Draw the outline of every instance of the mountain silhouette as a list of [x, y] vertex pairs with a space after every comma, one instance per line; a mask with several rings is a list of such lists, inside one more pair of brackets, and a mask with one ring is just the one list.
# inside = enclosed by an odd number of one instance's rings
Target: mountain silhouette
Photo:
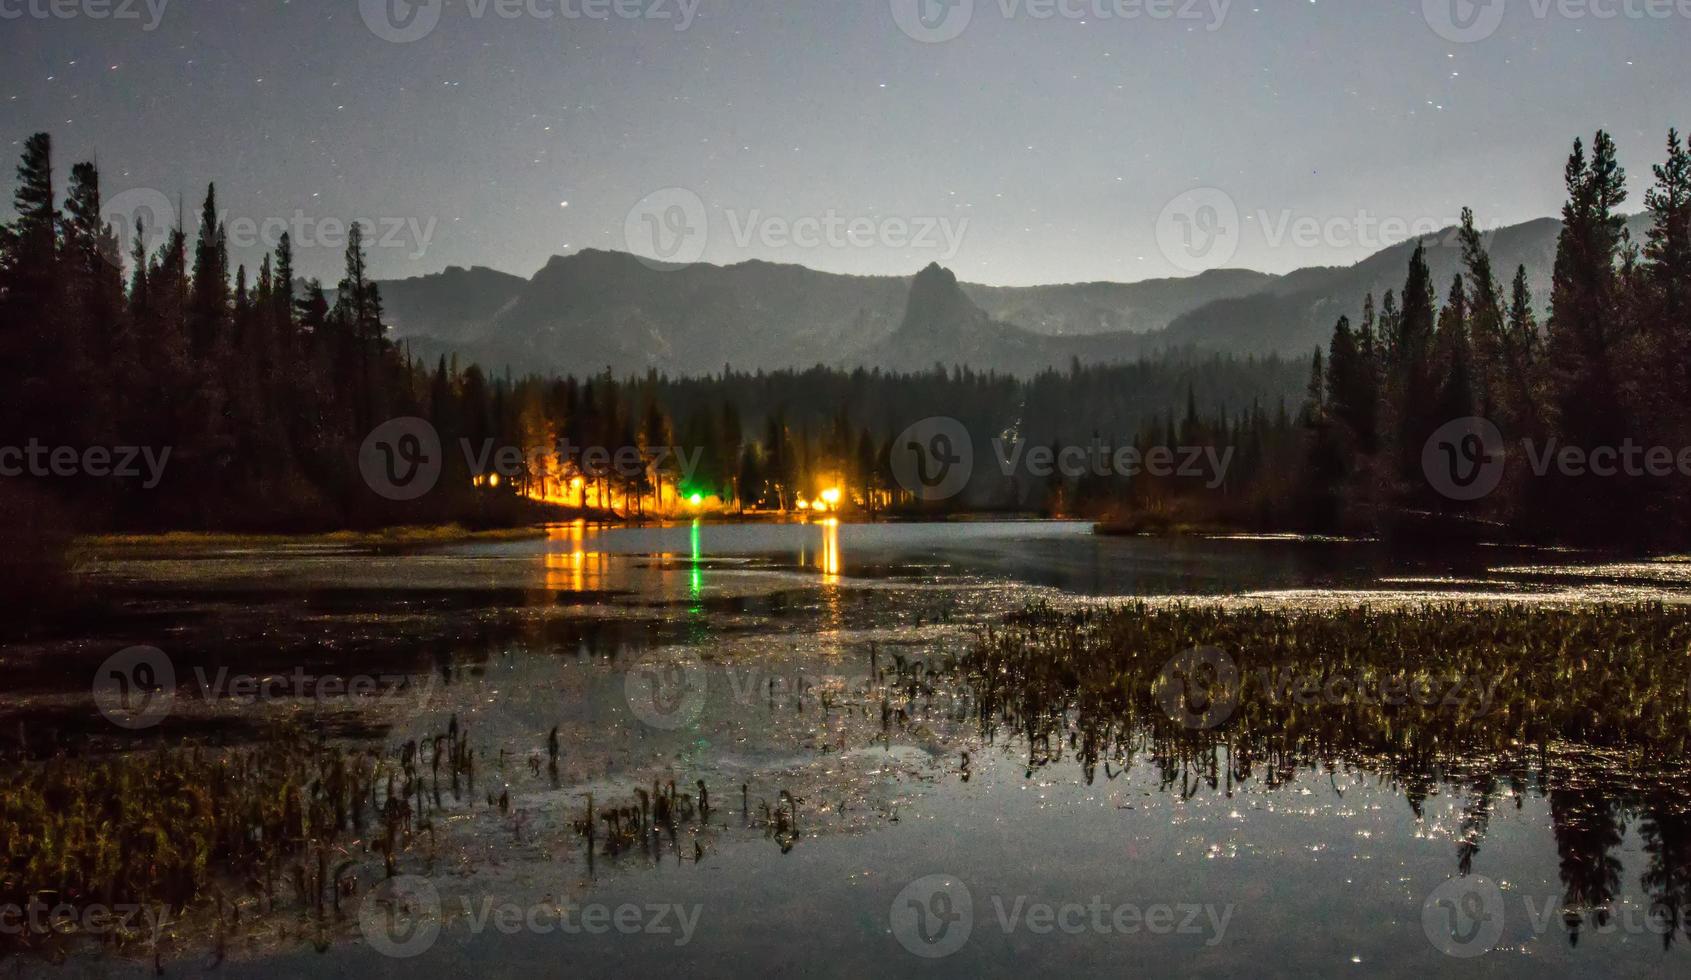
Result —
[[[530, 280], [479, 267], [380, 283], [394, 335], [421, 358], [451, 352], [497, 371], [533, 372], [706, 374], [730, 365], [747, 371], [827, 365], [916, 371], [940, 363], [1027, 374], [1049, 366], [1125, 361], [1171, 349], [1302, 357], [1327, 340], [1339, 315], [1360, 318], [1364, 296], [1401, 288], [1413, 241], [1386, 248], [1351, 267], [1311, 267], [1280, 276], [1242, 270], [1218, 270], [1183, 279], [994, 288], [960, 282], [952, 272], [932, 263], [912, 277], [839, 275], [790, 264], [750, 261], [729, 265], [667, 265], [620, 252], [591, 249], [553, 258]], [[1545, 308], [1559, 221], [1540, 219], [1486, 233], [1497, 275], [1507, 284], [1518, 265], [1526, 265], [1538, 309]], [[1460, 246], [1452, 228], [1423, 238], [1440, 294], [1461, 267]], [[1646, 218], [1631, 219], [1634, 237], [1641, 237]]]

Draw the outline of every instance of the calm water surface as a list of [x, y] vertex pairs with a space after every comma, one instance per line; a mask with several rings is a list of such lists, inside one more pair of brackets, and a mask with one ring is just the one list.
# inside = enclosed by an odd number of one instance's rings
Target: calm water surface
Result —
[[[1613, 562], [1591, 555], [1487, 547], [1432, 563], [1390, 560], [1370, 543], [1262, 538], [1168, 540], [1094, 537], [1084, 524], [984, 523], [937, 525], [691, 525], [623, 529], [564, 524], [540, 539], [382, 553], [327, 546], [104, 555], [83, 574], [115, 597], [118, 612], [81, 634], [0, 649], [0, 667], [18, 682], [0, 701], [0, 732], [25, 722], [26, 749], [127, 750], [181, 737], [240, 743], [281, 718], [304, 722], [342, 740], [385, 747], [428, 739], [457, 717], [485, 762], [478, 790], [445, 800], [437, 834], [402, 866], [429, 883], [428, 906], [396, 936], [434, 935], [415, 958], [384, 956], [350, 913], [318, 953], [308, 923], [284, 914], [255, 920], [218, 960], [184, 923], [167, 971], [231, 975], [460, 976], [476, 970], [741, 976], [806, 971], [843, 975], [1000, 976], [1073, 970], [1144, 975], [1686, 976], [1691, 902], [1691, 793], [1676, 760], [1637, 760], [1574, 744], [1513, 759], [1367, 760], [1333, 749], [1244, 762], [1222, 747], [1215, 765], [1153, 740], [1101, 767], [978, 721], [978, 689], [945, 668], [985, 626], [1034, 602], [1076, 607], [1127, 599], [1300, 607], [1366, 603], [1680, 601], [1691, 594], [1691, 563], [1675, 560]], [[610, 855], [575, 833], [591, 793], [600, 811], [668, 781], [708, 787], [713, 810], [680, 837]], [[87, 680], [113, 649], [142, 642], [166, 651], [176, 675], [178, 700], [158, 726], [132, 734], [93, 711]], [[219, 673], [284, 674], [404, 678], [374, 704], [331, 696], [239, 701], [217, 685]], [[689, 930], [637, 928], [594, 933], [544, 927], [592, 907], [679, 907]], [[14, 957], [19, 974], [151, 973], [151, 962], [78, 950], [62, 963]], [[563, 750], [555, 776], [540, 765], [554, 725]], [[487, 805], [489, 789], [509, 793], [508, 811]], [[489, 910], [522, 912], [508, 931]]]

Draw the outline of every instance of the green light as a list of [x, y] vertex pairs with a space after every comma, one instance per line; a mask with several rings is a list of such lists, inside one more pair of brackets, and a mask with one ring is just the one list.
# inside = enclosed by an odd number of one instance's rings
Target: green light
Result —
[[[702, 591], [702, 577], [699, 564], [701, 555], [700, 538], [700, 519], [695, 518], [690, 529], [690, 542], [692, 557], [692, 565], [690, 573], [690, 589], [691, 597], [695, 600], [700, 598]], [[695, 613], [699, 612], [701, 607], [695, 606], [691, 611]]]
[[693, 493], [688, 499], [693, 506], [698, 506], [702, 504], [704, 500], [703, 494], [698, 493]]

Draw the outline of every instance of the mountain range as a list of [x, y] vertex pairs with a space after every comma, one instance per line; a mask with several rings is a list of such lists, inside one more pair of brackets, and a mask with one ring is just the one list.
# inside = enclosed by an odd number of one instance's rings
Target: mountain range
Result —
[[[479, 266], [380, 284], [393, 336], [426, 361], [450, 353], [500, 372], [586, 375], [597, 372], [699, 375], [722, 369], [765, 370], [819, 365], [917, 370], [944, 363], [1025, 375], [1051, 366], [1131, 360], [1173, 349], [1302, 357], [1326, 342], [1339, 315], [1359, 318], [1364, 296], [1401, 288], [1413, 241], [1390, 246], [1350, 267], [1310, 267], [1280, 276], [1230, 268], [1177, 279], [996, 288], [959, 282], [951, 271], [933, 264], [911, 277], [841, 275], [762, 261], [674, 266], [612, 251], [588, 250], [553, 258], [530, 280]], [[1526, 266], [1537, 306], [1546, 306], [1559, 221], [1541, 219], [1485, 233], [1494, 268], [1506, 287], [1517, 266]], [[1462, 266], [1454, 228], [1423, 238], [1441, 297]], [[1634, 238], [1641, 240], [1647, 220], [1641, 215], [1629, 221]]]

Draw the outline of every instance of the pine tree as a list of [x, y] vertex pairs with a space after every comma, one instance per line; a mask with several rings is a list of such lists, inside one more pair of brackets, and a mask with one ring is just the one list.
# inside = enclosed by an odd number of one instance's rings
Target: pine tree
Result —
[[[1300, 411], [1300, 422], [1306, 426], [1313, 426], [1324, 420], [1326, 413], [1326, 375], [1322, 350], [1318, 346], [1313, 354], [1309, 379], [1306, 389], [1305, 401]], [[1174, 442], [1171, 432], [1168, 444], [1172, 446]]]
[[62, 397], [87, 424], [84, 433], [110, 432], [109, 423], [114, 407], [111, 389], [114, 381], [133, 369], [124, 335], [124, 290], [121, 259], [115, 235], [103, 222], [98, 170], [89, 162], [74, 164], [64, 209], [61, 261], [67, 316], [63, 329], [65, 342], [60, 351]]
[[57, 252], [59, 221], [52, 180], [51, 139], [47, 133], [38, 133], [28, 138], [17, 172], [18, 185], [14, 193], [15, 221], [0, 228], [0, 300], [10, 326], [27, 330], [32, 320], [51, 305], [57, 297]]
[[1348, 317], [1341, 317], [1336, 325], [1329, 349], [1327, 368], [1327, 398], [1331, 415], [1344, 426], [1347, 446], [1360, 455], [1373, 455], [1377, 441], [1376, 416], [1379, 394], [1374, 362], [1374, 340], [1369, 322], [1373, 315], [1370, 299], [1362, 331], [1353, 331]]
[[219, 355], [218, 344], [226, 339], [229, 311], [229, 274], [224, 233], [218, 217], [214, 183], [208, 189], [202, 208], [200, 225], [194, 252], [192, 285], [189, 309], [189, 350], [196, 362], [196, 369], [203, 373], [213, 373], [212, 360]]
[[1355, 419], [1355, 410], [1352, 402], [1357, 384], [1357, 374], [1361, 367], [1355, 332], [1348, 317], [1341, 316], [1337, 322], [1329, 344], [1325, 383], [1325, 397], [1333, 415], [1349, 427]]
[[295, 326], [297, 312], [294, 289], [294, 272], [291, 236], [285, 231], [280, 237], [275, 252], [275, 269], [272, 299], [275, 311], [274, 316], [279, 357], [290, 358], [300, 352]]
[[750, 488], [742, 486], [739, 481], [739, 461], [743, 451], [744, 429], [736, 402], [731, 399], [724, 401], [720, 426], [722, 469], [725, 491], [737, 506], [743, 506], [742, 493]]
[[333, 319], [341, 349], [331, 355], [343, 361], [351, 386], [351, 424], [354, 432], [368, 432], [373, 425], [382, 393], [382, 385], [377, 368], [386, 351], [385, 327], [382, 322], [384, 316], [379, 287], [369, 276], [362, 225], [354, 221], [349, 230], [345, 254], [345, 274], [339, 285]]
[[1358, 440], [1358, 448], [1361, 453], [1371, 456], [1377, 452], [1379, 439], [1379, 415], [1381, 395], [1381, 376], [1383, 353], [1379, 337], [1373, 294], [1369, 293], [1365, 298], [1362, 322], [1357, 335], [1358, 358], [1357, 385], [1351, 409], [1355, 414], [1352, 426]]
[[[1681, 142], [1677, 130], [1669, 130], [1666, 162], [1652, 167], [1656, 185], [1646, 192], [1645, 205], [1652, 219], [1643, 255], [1650, 266], [1659, 286], [1676, 302], [1687, 301], [1682, 292], [1691, 286], [1691, 139]], [[1668, 311], [1684, 314], [1686, 306], [1671, 306]]]
[[71, 298], [78, 308], [78, 314], [94, 333], [87, 339], [95, 349], [108, 350], [116, 343], [124, 298], [123, 269], [119, 242], [101, 216], [102, 205], [99, 175], [93, 164], [84, 162], [73, 166], [65, 210], [64, 233], [64, 255]]
[[134, 242], [131, 253], [132, 270], [128, 298], [128, 311], [132, 322], [137, 322], [145, 318], [149, 313], [150, 287], [148, 263], [149, 259], [145, 246], [145, 229], [143, 219], [137, 217]]
[[856, 468], [857, 485], [862, 495], [865, 509], [871, 517], [875, 516], [879, 505], [878, 496], [884, 485], [881, 480], [877, 465], [878, 454], [874, 437], [870, 429], [865, 426], [859, 433], [856, 451]]
[[1556, 424], [1568, 442], [1586, 447], [1619, 445], [1628, 430], [1612, 358], [1622, 339], [1615, 315], [1615, 264], [1621, 245], [1624, 217], [1618, 210], [1626, 198], [1625, 175], [1617, 161], [1614, 144], [1601, 130], [1595, 137], [1589, 161], [1581, 141], [1576, 141], [1564, 172], [1568, 195], [1554, 266], [1548, 340], [1553, 367], [1552, 402]]
[[277, 329], [275, 318], [276, 309], [275, 284], [271, 254], [262, 256], [252, 301], [251, 321], [253, 334], [247, 348], [255, 364], [255, 372], [271, 398], [275, 397], [275, 368], [277, 353], [275, 340]]
[[59, 218], [53, 189], [50, 135], [41, 132], [27, 139], [17, 173], [18, 185], [14, 193], [15, 221], [0, 227], [0, 362], [13, 377], [0, 396], [4, 419], [6, 444], [21, 445], [29, 436], [53, 438], [63, 429], [62, 406], [57, 403], [53, 374], [66, 349], [63, 333], [58, 243]]
[[1382, 378], [1386, 378], [1395, 365], [1397, 357], [1396, 339], [1400, 326], [1401, 314], [1397, 307], [1395, 291], [1388, 289], [1382, 300], [1376, 334]]
[[[1436, 325], [1437, 307], [1424, 244], [1418, 242], [1410, 260], [1402, 298], [1402, 308], [1391, 317], [1394, 324], [1389, 394], [1395, 417], [1395, 452], [1397, 478], [1413, 490], [1412, 496], [1418, 496], [1424, 484], [1421, 459], [1426, 440], [1443, 421], [1438, 419], [1439, 409], [1429, 393], [1439, 390], [1440, 385], [1433, 366], [1433, 344]], [[1386, 309], [1391, 310], [1392, 298], [1388, 293]]]
[[1440, 378], [1436, 411], [1439, 424], [1472, 416], [1475, 411], [1475, 401], [1469, 328], [1469, 314], [1463, 276], [1459, 274], [1454, 278], [1447, 300], [1440, 314], [1436, 339], [1435, 370]]
[[1357, 342], [1359, 354], [1373, 365], [1379, 355], [1377, 335], [1377, 312], [1373, 293], [1369, 292], [1365, 297], [1362, 318], [1357, 331]]
[[1541, 432], [1541, 415], [1539, 386], [1542, 339], [1524, 263], [1518, 267], [1511, 285], [1510, 300], [1505, 329], [1505, 350], [1509, 358], [1508, 373], [1512, 381], [1511, 393], [1514, 399], [1514, 421], [1530, 436]]
[[1419, 241], [1411, 257], [1402, 297], [1402, 309], [1397, 319], [1396, 339], [1393, 345], [1403, 378], [1411, 383], [1424, 380], [1436, 325], [1437, 307], [1431, 273], [1427, 262], [1425, 244]]
[[[1324, 369], [1323, 354], [1319, 346], [1314, 352], [1305, 403], [1300, 411], [1300, 422], [1306, 431], [1304, 462], [1300, 472], [1298, 497], [1304, 504], [1300, 522], [1306, 530], [1326, 532], [1336, 528], [1340, 520], [1340, 489], [1345, 480], [1346, 449], [1338, 435], [1327, 393], [1332, 374]], [[1342, 324], [1342, 333], [1349, 337], [1350, 327], [1347, 319]]]
[[1507, 395], [1524, 380], [1510, 376], [1510, 366], [1514, 359], [1506, 349], [1502, 289], [1494, 274], [1490, 257], [1475, 223], [1472, 208], [1463, 208], [1459, 234], [1468, 293], [1464, 298], [1467, 322], [1466, 339], [1471, 346], [1472, 402], [1476, 410], [1503, 426], [1511, 426], [1520, 412], [1515, 400]]
[[655, 509], [661, 516], [664, 511], [664, 487], [665, 472], [662, 466], [673, 464], [667, 458], [660, 464], [655, 458], [658, 453], [673, 443], [670, 424], [655, 399], [648, 396], [642, 423], [641, 444], [647, 459], [652, 461], [646, 468], [649, 481], [655, 495]]
[[1656, 184], [1646, 192], [1645, 203], [1652, 220], [1643, 253], [1652, 294], [1647, 316], [1655, 354], [1680, 367], [1677, 373], [1678, 390], [1672, 393], [1681, 402], [1691, 395], [1691, 140], [1681, 142], [1677, 130], [1669, 130], [1666, 162], [1653, 167]]

